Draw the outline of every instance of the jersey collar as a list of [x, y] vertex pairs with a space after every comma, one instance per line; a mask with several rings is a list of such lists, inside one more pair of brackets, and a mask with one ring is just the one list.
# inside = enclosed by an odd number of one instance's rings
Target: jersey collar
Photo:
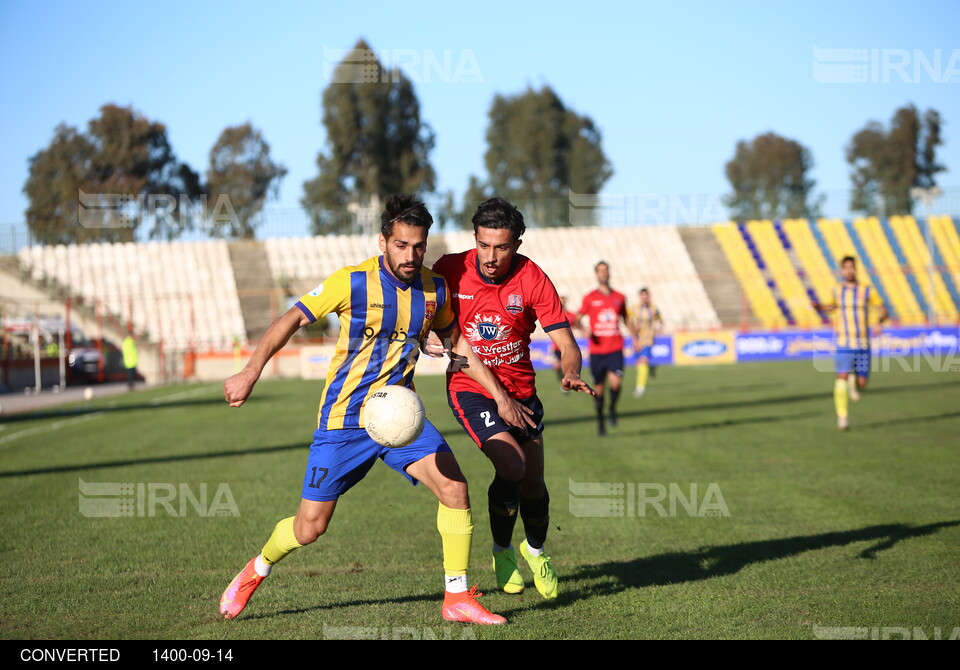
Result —
[[400, 290], [407, 290], [412, 286], [415, 288], [422, 288], [421, 276], [419, 272], [410, 283], [405, 283], [393, 275], [385, 265], [384, 258], [382, 254], [379, 258], [379, 264], [381, 277], [385, 279], [392, 286]]
[[511, 262], [511, 265], [509, 271], [501, 277], [497, 279], [489, 279], [482, 273], [479, 264], [479, 257], [475, 252], [475, 266], [476, 272], [480, 280], [488, 284], [499, 285], [504, 283], [511, 278], [519, 263], [520, 258], [519, 254], [515, 254]]

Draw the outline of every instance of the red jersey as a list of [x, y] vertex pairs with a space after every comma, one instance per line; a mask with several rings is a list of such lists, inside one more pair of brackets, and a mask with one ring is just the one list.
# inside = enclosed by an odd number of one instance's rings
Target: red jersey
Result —
[[619, 326], [620, 317], [627, 319], [625, 295], [613, 290], [608, 294], [602, 293], [598, 288], [584, 296], [579, 314], [588, 316], [590, 328], [589, 349], [591, 355], [602, 355], [623, 350], [624, 342]]
[[[475, 248], [461, 253], [443, 255], [432, 269], [447, 279], [452, 307], [462, 332], [481, 361], [493, 370], [509, 394], [516, 399], [527, 399], [536, 393], [534, 369], [530, 357], [529, 344], [538, 320], [545, 332], [569, 326], [555, 286], [539, 266], [523, 255], [515, 255], [509, 274], [495, 280], [486, 279], [481, 273]], [[449, 391], [467, 391], [491, 395], [463, 372], [448, 373], [447, 384]]]

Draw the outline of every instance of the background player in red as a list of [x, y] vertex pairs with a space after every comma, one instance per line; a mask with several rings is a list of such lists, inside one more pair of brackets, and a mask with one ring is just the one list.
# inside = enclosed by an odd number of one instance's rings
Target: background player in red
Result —
[[594, 267], [599, 287], [584, 296], [577, 319], [578, 323], [585, 315], [589, 321], [589, 340], [590, 366], [596, 389], [595, 404], [598, 421], [598, 435], [606, 435], [603, 401], [606, 382], [610, 384], [610, 397], [609, 420], [611, 426], [615, 426], [617, 421], [616, 406], [619, 396], [624, 365], [623, 347], [624, 342], [619, 326], [621, 320], [627, 325], [626, 297], [622, 294], [610, 288], [610, 266], [602, 260]]
[[520, 593], [524, 588], [511, 542], [518, 511], [526, 536], [519, 549], [533, 571], [535, 587], [546, 598], [556, 598], [558, 591], [557, 577], [544, 550], [549, 520], [549, 495], [544, 481], [543, 406], [537, 396], [529, 343], [538, 321], [561, 352], [562, 389], [594, 393], [580, 377], [581, 356], [553, 283], [533, 261], [517, 253], [525, 227], [522, 214], [504, 198], [492, 198], [480, 204], [472, 219], [477, 247], [463, 253], [446, 255], [437, 261], [433, 270], [443, 275], [450, 285], [451, 303], [462, 333], [482, 362], [492, 369], [509, 395], [531, 410], [531, 425], [525, 430], [511, 426], [501, 418], [501, 403], [461, 371], [448, 374], [448, 399], [458, 421], [495, 466], [496, 474], [488, 490], [491, 529], [494, 541], [493, 560], [499, 587], [508, 593]]

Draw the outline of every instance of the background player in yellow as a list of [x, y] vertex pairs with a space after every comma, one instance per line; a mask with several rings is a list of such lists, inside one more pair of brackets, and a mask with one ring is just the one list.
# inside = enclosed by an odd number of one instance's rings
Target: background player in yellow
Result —
[[316, 540], [327, 531], [339, 498], [364, 477], [378, 458], [413, 483], [423, 482], [439, 500], [437, 524], [442, 540], [445, 587], [442, 615], [447, 620], [487, 624], [505, 623], [505, 619], [486, 610], [478, 601], [476, 587], [469, 591], [466, 577], [473, 527], [466, 481], [450, 448], [435, 427], [427, 420], [419, 439], [402, 448], [385, 448], [371, 440], [361, 421], [363, 401], [372, 390], [393, 384], [411, 386], [420, 344], [431, 330], [444, 334], [471, 365], [464, 370], [498, 398], [508, 421], [526, 425], [525, 411], [509, 399], [493, 375], [475, 357], [466, 342], [460, 342], [445, 279], [422, 267], [432, 217], [423, 205], [409, 196], [391, 196], [381, 217], [380, 249], [384, 255], [339, 270], [309, 293], [270, 327], [243, 370], [225, 381], [224, 398], [233, 407], [240, 407], [247, 399], [267, 362], [299, 328], [334, 311], [340, 317], [341, 330], [322, 396], [297, 514], [280, 521], [261, 550], [232, 581], [221, 598], [220, 611], [228, 620], [240, 614], [274, 565], [293, 551]]
[[637, 354], [636, 366], [637, 370], [637, 380], [633, 396], [638, 398], [644, 395], [650, 372], [650, 359], [656, 333], [662, 325], [662, 319], [658, 308], [652, 303], [649, 290], [644, 287], [639, 290], [640, 303], [636, 313], [630, 321], [631, 333], [634, 339], [634, 348]]
[[870, 311], [876, 311], [878, 315], [873, 334], [879, 335], [881, 331], [880, 325], [889, 318], [889, 312], [874, 288], [857, 283], [856, 259], [847, 255], [840, 262], [842, 281], [834, 288], [831, 303], [813, 303], [814, 308], [823, 313], [834, 313], [834, 335], [836, 351], [836, 376], [834, 388], [834, 398], [839, 430], [849, 429], [848, 400], [859, 401], [859, 391], [866, 388], [870, 374], [871, 360], [870, 340], [871, 332]]

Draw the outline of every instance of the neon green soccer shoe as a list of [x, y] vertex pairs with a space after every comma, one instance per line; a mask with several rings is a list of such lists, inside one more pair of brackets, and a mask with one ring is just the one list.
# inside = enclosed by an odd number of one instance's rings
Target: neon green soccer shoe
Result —
[[544, 598], [549, 599], [553, 599], [557, 597], [558, 593], [558, 579], [554, 570], [550, 564], [550, 558], [544, 554], [537, 556], [530, 555], [529, 551], [529, 547], [525, 539], [520, 546], [520, 553], [527, 561], [534, 575], [534, 583], [537, 589]]
[[493, 557], [493, 567], [495, 571], [498, 587], [506, 593], [511, 594], [518, 594], [523, 592], [525, 587], [523, 579], [519, 572], [514, 551], [512, 547], [499, 552], [495, 551], [492, 553]]

